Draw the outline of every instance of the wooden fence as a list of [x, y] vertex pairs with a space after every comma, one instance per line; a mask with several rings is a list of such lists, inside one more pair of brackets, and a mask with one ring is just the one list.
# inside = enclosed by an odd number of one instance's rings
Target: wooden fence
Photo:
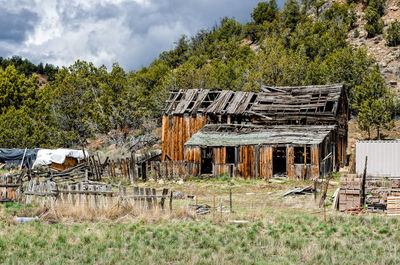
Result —
[[184, 178], [185, 176], [192, 175], [197, 175], [196, 173], [199, 169], [199, 165], [198, 163], [183, 161], [162, 161], [164, 162], [156, 161], [151, 161], [151, 175], [154, 180], [161, 179], [166, 179], [168, 180]]
[[57, 185], [54, 181], [47, 181], [39, 182], [36, 180], [30, 180], [25, 193], [25, 203], [40, 203], [42, 206], [47, 205], [53, 205], [57, 203], [76, 205], [81, 204], [96, 209], [109, 207], [119, 203], [133, 202], [135, 207], [141, 207], [151, 209], [159, 206], [164, 210], [165, 202], [169, 197], [170, 203], [170, 207], [172, 207], [172, 196], [168, 196], [168, 189], [163, 189], [161, 195], [157, 195], [156, 189], [152, 188], [132, 187], [132, 193], [129, 192], [126, 187], [118, 187], [118, 190], [113, 190], [113, 186], [111, 184], [107, 184], [91, 182], [84, 182], [73, 184], [61, 184]]
[[108, 169], [107, 171], [108, 175], [111, 179], [115, 179], [116, 177], [120, 177], [124, 178], [128, 180], [132, 183], [136, 181], [138, 178], [138, 170], [134, 153], [132, 153], [131, 157], [122, 158], [114, 160], [110, 160], [108, 164]]
[[0, 202], [4, 202], [15, 201], [19, 200], [21, 197], [22, 185], [22, 181], [19, 175], [7, 175], [3, 176], [0, 176]]

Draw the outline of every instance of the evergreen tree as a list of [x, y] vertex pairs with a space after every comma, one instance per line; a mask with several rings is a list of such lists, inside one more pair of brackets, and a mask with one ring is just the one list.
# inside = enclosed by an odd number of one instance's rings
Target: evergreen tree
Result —
[[382, 128], [387, 129], [393, 128], [394, 124], [392, 114], [395, 104], [393, 95], [385, 85], [384, 81], [380, 74], [378, 69], [376, 69], [367, 75], [364, 79], [361, 85], [355, 87], [355, 96], [353, 106], [358, 112], [357, 122], [361, 130], [367, 131], [370, 139], [370, 134], [371, 128], [375, 128], [377, 131], [377, 138], [380, 139], [381, 135], [380, 133]]
[[252, 17], [256, 24], [261, 24], [265, 21], [271, 22], [276, 18], [279, 11], [275, 0], [270, 0], [269, 2], [265, 1], [266, 2], [259, 2], [257, 7], [255, 8], [251, 14]]

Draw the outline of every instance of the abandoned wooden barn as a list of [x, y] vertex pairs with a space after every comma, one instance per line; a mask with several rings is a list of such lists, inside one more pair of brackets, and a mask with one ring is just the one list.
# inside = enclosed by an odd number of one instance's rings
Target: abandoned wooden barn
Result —
[[162, 161], [176, 161], [184, 165], [187, 174], [196, 176], [205, 175], [215, 176], [228, 173], [234, 176], [249, 178], [270, 178], [277, 174], [287, 175], [291, 179], [307, 179], [320, 177], [338, 169], [345, 161], [347, 138], [348, 105], [342, 84], [333, 85], [292, 87], [263, 87], [261, 93], [224, 90], [220, 91], [191, 89], [171, 92], [162, 121]]

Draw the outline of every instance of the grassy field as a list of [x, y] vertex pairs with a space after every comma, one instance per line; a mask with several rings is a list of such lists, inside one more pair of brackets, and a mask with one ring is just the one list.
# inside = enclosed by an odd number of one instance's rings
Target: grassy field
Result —
[[[212, 181], [192, 180], [183, 184], [169, 183], [162, 184], [182, 193], [198, 195], [198, 204], [213, 204], [213, 193], [217, 205], [228, 205], [229, 188], [233, 190], [233, 205], [234, 213], [217, 213], [199, 216], [188, 210], [188, 205], [193, 204], [195, 200], [175, 200], [173, 213], [159, 211], [143, 213], [123, 210], [111, 213], [93, 213], [67, 211], [63, 214], [55, 212], [51, 218], [42, 218], [40, 222], [17, 225], [12, 220], [12, 215], [35, 215], [44, 210], [39, 207], [12, 204], [2, 205], [0, 209], [0, 263], [13, 264], [143, 264], [389, 264], [400, 264], [400, 219], [368, 214], [353, 216], [337, 212], [328, 207], [326, 221], [324, 221], [323, 212], [316, 204], [312, 195], [281, 197], [284, 191], [298, 184], [293, 182], [269, 183], [262, 181], [245, 181], [241, 180], [229, 181], [221, 179]], [[141, 185], [161, 186], [161, 184], [151, 183]], [[235, 220], [240, 220], [245, 223], [236, 224]], [[330, 193], [334, 190], [332, 185]]]

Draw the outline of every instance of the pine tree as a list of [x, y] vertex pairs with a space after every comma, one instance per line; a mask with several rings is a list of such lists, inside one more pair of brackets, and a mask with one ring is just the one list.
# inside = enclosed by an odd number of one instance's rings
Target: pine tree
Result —
[[377, 138], [381, 139], [381, 129], [391, 129], [394, 125], [392, 114], [395, 104], [393, 95], [385, 85], [384, 81], [380, 74], [378, 69], [375, 69], [372, 73], [368, 74], [364, 79], [361, 85], [355, 87], [355, 96], [353, 106], [358, 112], [358, 116], [357, 121], [360, 129], [367, 132], [370, 139], [370, 132], [373, 127], [377, 130]]

